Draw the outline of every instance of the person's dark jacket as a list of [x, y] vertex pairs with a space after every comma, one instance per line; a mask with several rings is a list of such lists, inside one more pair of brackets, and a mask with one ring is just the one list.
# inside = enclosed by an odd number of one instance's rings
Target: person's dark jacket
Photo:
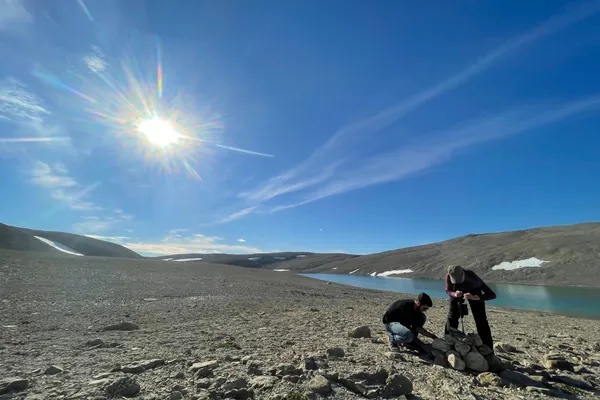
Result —
[[453, 284], [450, 279], [450, 277], [447, 273], [445, 286], [446, 292], [450, 297], [456, 297], [456, 291], [461, 291], [464, 293], [468, 293], [479, 296], [482, 301], [491, 300], [496, 298], [495, 292], [473, 271], [465, 269], [465, 280], [461, 283]]

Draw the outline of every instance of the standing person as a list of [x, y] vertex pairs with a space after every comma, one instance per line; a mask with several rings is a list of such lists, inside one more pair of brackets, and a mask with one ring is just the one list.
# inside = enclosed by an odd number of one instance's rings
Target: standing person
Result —
[[428, 352], [427, 346], [417, 337], [419, 333], [434, 339], [438, 337], [423, 328], [426, 320], [425, 312], [432, 306], [432, 299], [425, 293], [420, 293], [416, 300], [410, 299], [404, 299], [398, 300], [390, 305], [383, 316], [382, 321], [386, 328], [389, 338], [391, 351], [398, 351], [399, 345], [409, 345], [406, 347], [415, 347], [422, 352]]
[[496, 299], [496, 293], [473, 271], [463, 269], [460, 265], [455, 265], [448, 268], [445, 285], [446, 293], [451, 297], [446, 329], [446, 334], [450, 328], [458, 329], [459, 319], [462, 313], [461, 308], [464, 304], [464, 300], [468, 301], [476, 325], [477, 331], [483, 342], [493, 350], [493, 342], [491, 330], [486, 315], [485, 301]]

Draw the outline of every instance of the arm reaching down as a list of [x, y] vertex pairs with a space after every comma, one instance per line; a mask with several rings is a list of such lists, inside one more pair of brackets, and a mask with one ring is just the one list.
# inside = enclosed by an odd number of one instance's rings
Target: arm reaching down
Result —
[[436, 335], [428, 331], [422, 327], [418, 327], [414, 330], [418, 333], [433, 339], [436, 339], [437, 337]]

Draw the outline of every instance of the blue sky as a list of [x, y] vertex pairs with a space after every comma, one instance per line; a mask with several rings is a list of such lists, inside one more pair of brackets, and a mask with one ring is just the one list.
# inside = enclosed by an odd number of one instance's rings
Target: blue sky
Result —
[[336, 251], [368, 253], [433, 242], [465, 234], [599, 220], [600, 70], [600, 1], [495, 2], [309, 1], [151, 1], [77, 0], [60, 2], [0, 0], [0, 139], [0, 222], [21, 226], [74, 232], [114, 240], [142, 253], [298, 251]]

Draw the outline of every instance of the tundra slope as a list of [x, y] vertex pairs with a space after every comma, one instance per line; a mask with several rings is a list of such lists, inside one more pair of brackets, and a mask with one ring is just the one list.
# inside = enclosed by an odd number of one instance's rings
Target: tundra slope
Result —
[[[393, 270], [414, 270], [397, 276], [409, 278], [444, 279], [447, 267], [452, 264], [458, 264], [474, 270], [487, 281], [492, 282], [558, 285], [575, 285], [600, 287], [600, 222], [565, 226], [539, 228], [508, 232], [470, 235], [442, 242], [367, 255], [319, 265], [315, 268], [310, 268], [308, 264], [301, 265], [296, 262], [295, 270], [313, 273], [330, 273], [347, 274], [353, 271], [357, 275], [368, 275]], [[539, 267], [529, 267], [512, 270], [493, 270], [492, 268], [501, 263], [528, 259], [534, 257], [545, 262]], [[303, 262], [309, 262], [311, 257], [307, 257]]]
[[[0, 361], [0, 396], [4, 399], [104, 399], [136, 394], [139, 399], [220, 399], [229, 398], [282, 399], [362, 399], [361, 388], [369, 387], [370, 393], [382, 393], [382, 377], [394, 376], [395, 394], [413, 388], [407, 399], [465, 398], [472, 399], [546, 399], [551, 394], [569, 398], [593, 399], [599, 394], [590, 388], [600, 385], [600, 346], [597, 322], [546, 314], [490, 309], [490, 320], [496, 339], [517, 348], [499, 353], [514, 374], [489, 381], [447, 368], [426, 364], [413, 354], [403, 354], [404, 362], [388, 355], [380, 319], [387, 305], [402, 295], [342, 286], [285, 273], [204, 263], [167, 263], [163, 261], [82, 257], [58, 257], [48, 254], [0, 252]], [[558, 351], [572, 363], [571, 371], [551, 370], [539, 365], [544, 354]], [[443, 327], [446, 303], [436, 300], [426, 327], [440, 335]], [[352, 338], [346, 332], [364, 324], [371, 328], [373, 338]], [[473, 329], [470, 319], [466, 329]]]
[[41, 241], [36, 237], [41, 237], [68, 247], [76, 252], [86, 256], [112, 257], [133, 258], [139, 258], [143, 257], [129, 249], [117, 244], [81, 235], [55, 231], [46, 231], [23, 228], [7, 225], [0, 223], [0, 249], [22, 251], [30, 251], [43, 252], [57, 254], [65, 254], [50, 245]]

